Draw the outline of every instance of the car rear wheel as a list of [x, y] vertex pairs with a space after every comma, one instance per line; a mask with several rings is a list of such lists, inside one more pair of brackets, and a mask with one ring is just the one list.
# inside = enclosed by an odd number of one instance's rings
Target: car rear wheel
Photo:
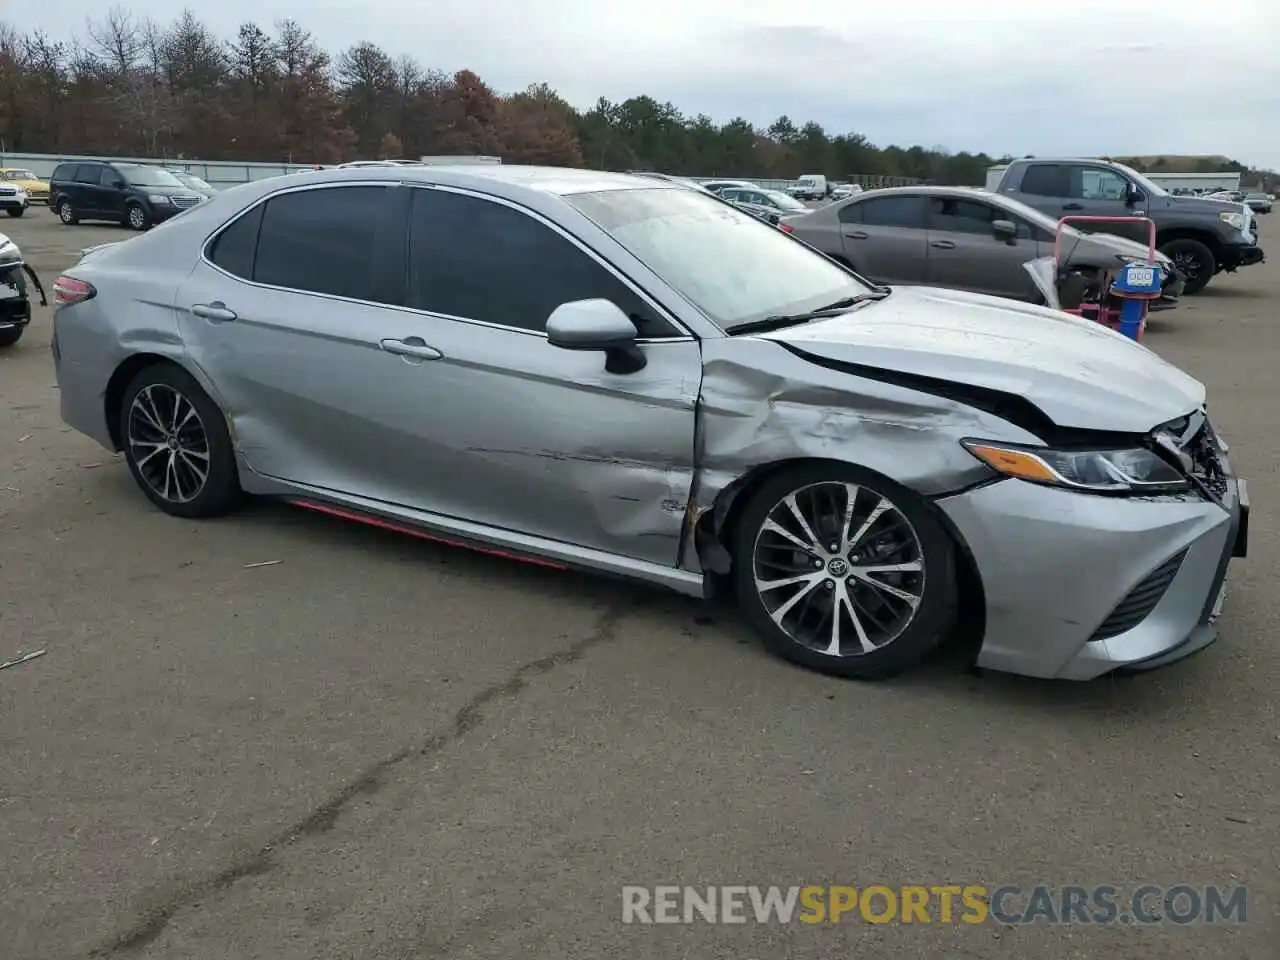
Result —
[[914, 665], [939, 644], [954, 621], [957, 597], [955, 547], [950, 535], [923, 498], [892, 481], [856, 467], [825, 464], [788, 469], [765, 482], [747, 504], [735, 531], [734, 580], [742, 610], [773, 653], [797, 663], [836, 676], [864, 679], [883, 679]]
[[25, 326], [15, 326], [4, 329], [0, 329], [0, 348], [4, 348], [12, 346], [20, 340], [25, 330]]
[[1194, 295], [1205, 288], [1216, 271], [1216, 261], [1212, 252], [1205, 244], [1190, 238], [1181, 238], [1170, 241], [1160, 248], [1172, 261], [1184, 279], [1183, 295]]
[[148, 217], [146, 212], [141, 205], [135, 203], [127, 205], [125, 221], [127, 226], [137, 231], [145, 230], [148, 225]]
[[67, 225], [74, 225], [78, 223], [79, 219], [74, 210], [69, 200], [64, 198], [59, 203], [57, 208], [59, 217], [62, 222]]
[[223, 514], [241, 498], [237, 468], [229, 433], [223, 413], [187, 372], [172, 364], [158, 364], [139, 371], [124, 393], [120, 413], [120, 431], [126, 460], [136, 482], [155, 505], [168, 514], [188, 518], [203, 518]]

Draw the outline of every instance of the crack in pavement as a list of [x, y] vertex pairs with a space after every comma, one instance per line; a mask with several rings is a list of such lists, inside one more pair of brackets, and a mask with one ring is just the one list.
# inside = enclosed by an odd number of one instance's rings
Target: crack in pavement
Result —
[[210, 876], [181, 884], [161, 903], [145, 909], [129, 928], [87, 954], [95, 960], [137, 952], [158, 938], [181, 909], [197, 905], [202, 898], [225, 891], [242, 879], [266, 874], [275, 868], [274, 855], [307, 837], [322, 833], [332, 828], [345, 808], [357, 797], [377, 791], [385, 774], [405, 761], [432, 755], [477, 727], [485, 719], [484, 708], [496, 700], [515, 696], [525, 687], [527, 679], [580, 659], [590, 649], [613, 640], [618, 624], [637, 601], [616, 600], [607, 606], [588, 635], [556, 653], [522, 664], [509, 677], [480, 691], [457, 711], [452, 728], [415, 747], [406, 748], [364, 770], [359, 775], [303, 818], [272, 837], [263, 847]]

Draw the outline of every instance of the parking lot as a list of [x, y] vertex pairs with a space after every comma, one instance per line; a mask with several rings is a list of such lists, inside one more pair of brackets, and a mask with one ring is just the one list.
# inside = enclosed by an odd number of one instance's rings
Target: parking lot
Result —
[[[0, 957], [36, 958], [501, 958], [974, 958], [1275, 958], [1280, 886], [1280, 725], [1277, 702], [1280, 555], [1271, 506], [1280, 500], [1280, 219], [1261, 218], [1272, 262], [1216, 279], [1205, 293], [1152, 320], [1147, 345], [1208, 383], [1211, 411], [1253, 499], [1250, 557], [1233, 565], [1219, 643], [1191, 659], [1152, 674], [1073, 685], [971, 673], [951, 654], [902, 679], [871, 685], [832, 680], [771, 659], [729, 611], [630, 586], [514, 565], [263, 502], [219, 522], [185, 523], [150, 507], [119, 460], [60, 423], [45, 309], [0, 368], [0, 660], [43, 648], [45, 655], [0, 672], [0, 944]], [[833, 925], [642, 926], [622, 924], [622, 885], [824, 884], [1247, 885], [1248, 923], [1082, 926], [846, 923]], [[50, 287], [81, 247], [130, 235], [118, 227], [64, 226], [41, 207], [2, 223]]]

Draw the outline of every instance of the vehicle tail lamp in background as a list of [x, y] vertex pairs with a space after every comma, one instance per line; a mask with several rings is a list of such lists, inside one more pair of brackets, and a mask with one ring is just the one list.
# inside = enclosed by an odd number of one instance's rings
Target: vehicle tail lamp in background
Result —
[[789, 234], [793, 234], [795, 232], [795, 228], [789, 224], [784, 222], [778, 224], [778, 229], [785, 233]]
[[95, 288], [87, 282], [65, 275], [60, 275], [53, 284], [54, 303], [56, 307], [73, 305], [88, 300], [96, 294]]

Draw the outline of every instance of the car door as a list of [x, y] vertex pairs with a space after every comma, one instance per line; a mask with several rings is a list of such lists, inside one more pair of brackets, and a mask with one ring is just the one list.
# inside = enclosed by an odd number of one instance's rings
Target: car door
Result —
[[102, 213], [112, 219], [123, 219], [126, 211], [126, 192], [128, 188], [126, 180], [122, 173], [116, 168], [105, 165], [101, 172], [102, 184], [100, 188], [101, 207]]
[[[395, 337], [418, 336], [440, 356], [417, 367], [416, 397], [439, 414], [429, 436], [436, 458], [447, 460], [451, 469], [437, 476], [430, 492], [433, 509], [496, 526], [671, 566], [675, 565], [694, 473], [695, 410], [701, 382], [701, 353], [698, 342], [608, 265], [552, 225], [525, 210], [493, 198], [451, 189], [413, 188], [406, 307]], [[546, 319], [562, 302], [608, 298], [636, 321], [647, 365], [632, 375], [608, 373], [603, 353], [567, 350], [551, 345], [545, 334]]]
[[848, 204], [839, 211], [843, 247], [848, 261], [865, 276], [874, 280], [892, 283], [915, 284], [925, 282], [928, 256], [925, 201], [921, 195], [900, 194], [882, 197], [871, 197]]
[[[1023, 300], [1034, 300], [1039, 292], [1023, 265], [1041, 254], [1030, 225], [987, 202], [967, 197], [937, 196], [929, 198], [927, 284], [971, 291]], [[1019, 232], [1012, 242], [995, 236], [992, 225], [995, 220], [1010, 220]]]
[[282, 191], [249, 209], [216, 235], [178, 293], [179, 325], [189, 357], [205, 374], [231, 422], [239, 451], [253, 470], [268, 477], [395, 502], [412, 497], [413, 467], [421, 461], [414, 434], [431, 423], [431, 412], [416, 403], [412, 392], [418, 380], [407, 365], [380, 346], [400, 326], [394, 273], [404, 235], [407, 193], [383, 183], [324, 185]]
[[102, 185], [102, 177], [106, 169], [104, 165], [99, 163], [82, 163], [77, 166], [72, 193], [72, 204], [77, 213], [83, 216], [96, 217], [105, 215], [107, 206]]

